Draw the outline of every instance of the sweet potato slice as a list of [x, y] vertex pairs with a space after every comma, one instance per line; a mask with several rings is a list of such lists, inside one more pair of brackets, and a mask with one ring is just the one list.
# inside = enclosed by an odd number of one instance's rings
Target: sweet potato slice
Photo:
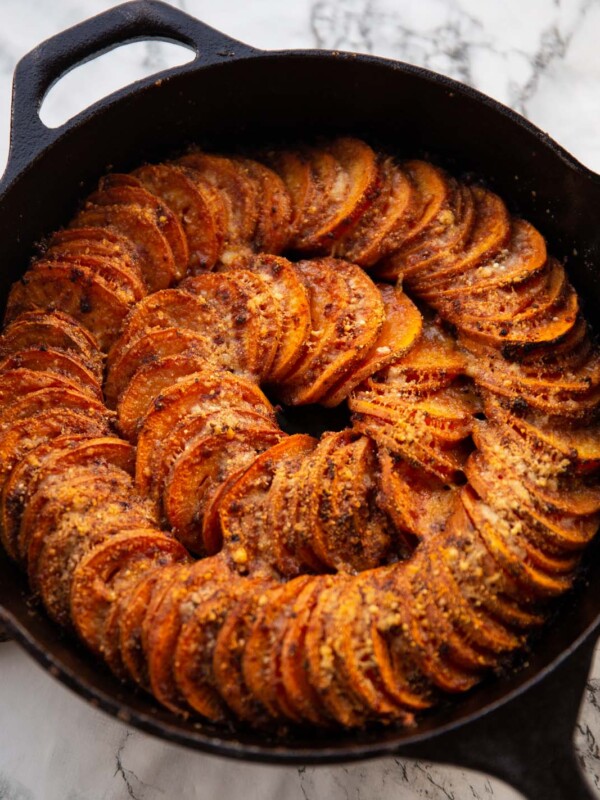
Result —
[[378, 503], [388, 515], [398, 529], [419, 539], [426, 539], [443, 528], [452, 511], [455, 502], [456, 492], [443, 484], [440, 480], [421, 469], [410, 464], [402, 458], [394, 457], [386, 448], [380, 448], [378, 454], [380, 469]]
[[174, 539], [155, 529], [144, 528], [136, 531], [116, 534], [87, 553], [74, 572], [71, 593], [71, 617], [78, 634], [89, 648], [98, 655], [102, 655], [104, 630], [107, 617], [119, 596], [121, 587], [151, 569], [177, 561], [185, 561], [188, 557], [184, 548]]
[[537, 446], [529, 439], [529, 430], [510, 426], [480, 426], [474, 429], [474, 440], [478, 448], [492, 464], [502, 463], [513, 477], [521, 482], [543, 502], [569, 513], [584, 515], [594, 513], [599, 509], [600, 494], [596, 486], [583, 483], [572, 469], [570, 460], [564, 458], [560, 451], [539, 440]]
[[334, 651], [330, 643], [334, 633], [334, 615], [343, 593], [350, 579], [336, 576], [335, 581], [331, 579], [321, 587], [317, 601], [313, 609], [308, 622], [305, 641], [305, 655], [309, 680], [328, 713], [334, 720], [345, 727], [358, 727], [364, 725], [369, 716], [368, 711], [358, 697], [347, 687], [339, 674]]
[[220, 273], [206, 274], [189, 278], [181, 283], [180, 287], [196, 296], [207, 306], [203, 321], [204, 326], [218, 343], [229, 342], [232, 350], [228, 367], [260, 378], [268, 374], [277, 350], [281, 332], [281, 315], [267, 282], [259, 276], [243, 269], [230, 273]]
[[60, 254], [48, 253], [44, 261], [39, 263], [46, 263], [87, 268], [104, 279], [108, 285], [124, 297], [129, 304], [133, 304], [146, 295], [146, 288], [141, 277], [133, 271], [117, 257], [110, 257], [95, 255], [88, 255]]
[[306, 583], [294, 600], [290, 615], [286, 621], [286, 626], [282, 636], [279, 657], [280, 678], [286, 704], [294, 714], [304, 720], [319, 725], [328, 725], [331, 721], [317, 693], [308, 680], [304, 657], [307, 627], [309, 620], [322, 588], [332, 578], [315, 576]]
[[[270, 288], [272, 297], [278, 308], [280, 319], [280, 329], [279, 340], [274, 359], [269, 371], [265, 373], [265, 379], [270, 383], [276, 383], [286, 377], [293, 368], [305, 350], [311, 322], [309, 302], [306, 289], [296, 274], [293, 264], [285, 259], [274, 255], [261, 254], [243, 260], [241, 263], [243, 270], [255, 273], [265, 280]], [[234, 260], [227, 268], [235, 271], [239, 269], [239, 265]]]
[[459, 376], [465, 374], [467, 363], [465, 355], [459, 350], [453, 337], [436, 325], [429, 322], [424, 322], [421, 336], [407, 353], [364, 381], [360, 388], [374, 392], [391, 390], [396, 392], [427, 393], [442, 389], [450, 384]]
[[55, 408], [40, 412], [32, 416], [18, 420], [0, 433], [0, 487], [3, 487], [11, 471], [16, 465], [29, 451], [51, 439], [64, 433], [75, 433], [102, 432], [103, 427], [101, 419], [91, 417], [69, 409]]
[[102, 390], [99, 382], [96, 377], [81, 361], [76, 355], [70, 355], [64, 351], [44, 346], [17, 351], [10, 355], [0, 360], [0, 373], [4, 375], [9, 374], [16, 370], [23, 370], [54, 373], [67, 379], [72, 386], [98, 399], [102, 399]]
[[[548, 258], [544, 239], [534, 227], [523, 220], [512, 220], [510, 227], [510, 234], [500, 249], [495, 249], [483, 254], [474, 262], [469, 256], [442, 274], [430, 276], [427, 286], [418, 290], [420, 295], [429, 302], [436, 303], [460, 302], [461, 297], [473, 291], [480, 292], [485, 289], [496, 288], [520, 283], [530, 278], [543, 269]], [[501, 228], [502, 214], [497, 214], [496, 227]]]
[[335, 662], [338, 669], [338, 681], [343, 677], [343, 683], [360, 701], [367, 710], [368, 715], [379, 719], [400, 721], [408, 725], [413, 720], [413, 716], [399, 697], [388, 694], [381, 676], [378, 660], [379, 653], [376, 647], [376, 637], [372, 634], [379, 611], [376, 600], [369, 591], [371, 572], [364, 572], [344, 587], [332, 616], [332, 629], [333, 635], [330, 643], [335, 655]]
[[453, 693], [466, 691], [481, 680], [480, 668], [474, 666], [466, 667], [453, 662], [445, 656], [445, 641], [450, 635], [447, 625], [431, 603], [427, 582], [423, 577], [425, 560], [422, 551], [417, 551], [415, 557], [405, 564], [393, 566], [397, 597], [398, 621], [388, 632], [388, 639], [393, 661], [401, 661], [407, 649], [412, 650], [412, 656], [418, 670], [429, 683], [445, 692]]
[[238, 157], [233, 159], [238, 163], [254, 183], [257, 189], [257, 221], [252, 244], [252, 248], [257, 252], [278, 254], [286, 247], [289, 237], [289, 229], [291, 217], [291, 200], [285, 185], [277, 173], [259, 162], [251, 159]]
[[166, 240], [173, 255], [175, 266], [175, 275], [178, 280], [185, 274], [189, 258], [188, 242], [181, 224], [177, 216], [166, 203], [162, 202], [160, 197], [144, 188], [143, 184], [131, 175], [126, 175], [121, 178], [118, 174], [111, 174], [102, 179], [98, 191], [89, 196], [84, 208], [105, 207], [126, 207], [130, 210], [134, 210], [141, 214], [148, 213]]
[[340, 137], [327, 144], [309, 149], [308, 154], [312, 170], [313, 197], [302, 225], [299, 239], [294, 246], [306, 251], [326, 253], [330, 252], [335, 242], [358, 220], [375, 198], [380, 178], [375, 152], [363, 141], [349, 137]]
[[453, 291], [455, 281], [460, 281], [463, 275], [467, 275], [481, 264], [494, 258], [502, 249], [508, 241], [511, 234], [511, 219], [504, 203], [496, 194], [474, 185], [471, 189], [476, 208], [475, 218], [470, 235], [461, 248], [443, 260], [434, 264], [431, 270], [425, 269], [408, 284], [421, 296], [431, 293], [443, 297], [446, 289]]
[[72, 265], [70, 266], [47, 262], [39, 262], [12, 286], [8, 300], [5, 320], [11, 321], [24, 312], [38, 309], [48, 312], [60, 311], [69, 314], [90, 330], [98, 342], [100, 349], [107, 350], [117, 337], [121, 326], [129, 310], [128, 299], [113, 288], [101, 277], [88, 268]]
[[[396, 567], [392, 566], [365, 573], [358, 579], [363, 600], [371, 619], [369, 630], [370, 640], [365, 629], [357, 635], [364, 637], [365, 645], [372, 655], [367, 664], [356, 663], [361, 657], [360, 651], [349, 654], [346, 668], [351, 671], [362, 670], [367, 666], [369, 671], [367, 676], [374, 689], [378, 689], [397, 706], [404, 709], [408, 714], [425, 709], [432, 705], [435, 695], [434, 689], [424, 676], [413, 657], [410, 649], [391, 645], [390, 631], [397, 625], [400, 617], [397, 610], [398, 600], [396, 593]], [[402, 659], [396, 657], [402, 651]], [[368, 704], [372, 703], [372, 699], [367, 699]]]
[[21, 517], [25, 507], [45, 473], [45, 468], [58, 462], [64, 465], [70, 465], [79, 453], [86, 452], [93, 461], [107, 461], [116, 465], [125, 471], [133, 473], [134, 467], [134, 452], [131, 446], [119, 439], [111, 437], [95, 437], [91, 423], [89, 434], [64, 434], [38, 446], [26, 454], [12, 471], [3, 489], [0, 505], [1, 511], [0, 529], [7, 550], [13, 558], [18, 559], [17, 542]]
[[279, 393], [284, 402], [295, 405], [316, 402], [371, 350], [379, 335], [384, 321], [384, 308], [380, 293], [375, 285], [360, 268], [347, 262], [333, 259], [319, 259], [296, 263], [296, 268], [308, 291], [312, 324], [312, 330], [307, 352], [290, 375], [280, 384]]
[[455, 253], [463, 248], [471, 233], [475, 217], [475, 204], [473, 196], [469, 188], [460, 184], [453, 179], [446, 178], [448, 185], [448, 197], [438, 213], [418, 236], [412, 238], [395, 252], [392, 258], [395, 268], [399, 269], [404, 282], [416, 282], [424, 271], [433, 269], [436, 264], [443, 263]]
[[305, 151], [299, 150], [277, 150], [260, 153], [260, 158], [275, 172], [280, 176], [286, 188], [291, 204], [291, 214], [288, 235], [288, 243], [292, 241], [298, 234], [303, 223], [305, 211], [309, 203], [313, 188], [310, 162]]
[[141, 277], [141, 272], [134, 249], [129, 239], [109, 229], [92, 227], [88, 228], [65, 228], [53, 233], [44, 253], [70, 254], [77, 255], [99, 255], [123, 260], [135, 274]]
[[521, 533], [531, 544], [530, 548], [526, 547], [532, 558], [549, 572], [561, 572], [573, 570], [576, 565], [576, 553], [588, 544], [597, 531], [600, 518], [598, 514], [574, 516], [570, 514], [562, 514], [551, 508], [544, 508], [534, 493], [529, 491], [523, 482], [506, 475], [503, 465], [494, 465], [480, 453], [474, 453], [467, 464], [467, 474], [471, 486], [483, 501], [494, 508], [499, 508], [512, 522], [522, 521]]
[[343, 401], [358, 384], [389, 364], [395, 362], [410, 350], [422, 333], [422, 316], [416, 307], [400, 288], [379, 284], [378, 288], [380, 292], [385, 314], [383, 325], [376, 341], [364, 359], [353, 367], [339, 383], [333, 386], [326, 396], [321, 400], [321, 404], [327, 407], [334, 407]]
[[[2, 373], [0, 384], [0, 410], [4, 410], [27, 395], [36, 393], [42, 390], [56, 388], [80, 393], [85, 396], [87, 394], [84, 387], [70, 378], [57, 372], [43, 371], [19, 366], [14, 368], [10, 368]], [[97, 402], [94, 397], [90, 397], [91, 402]]]
[[[163, 498], [166, 481], [173, 465], [193, 440], [207, 436], [223, 436], [232, 444], [240, 433], [243, 437], [246, 431], [282, 433], [275, 421], [256, 411], [250, 410], [245, 406], [241, 408], [224, 405], [223, 408], [206, 414], [199, 414], [195, 411], [176, 422], [163, 438], [160, 448], [160, 462], [155, 462], [151, 482], [150, 495], [154, 498]], [[212, 498], [208, 504], [212, 506]]]
[[311, 548], [319, 561], [328, 567], [337, 571], [353, 572], [376, 567], [384, 561], [390, 550], [391, 532], [388, 520], [375, 503], [376, 486], [375, 475], [376, 463], [373, 443], [367, 438], [345, 431], [322, 439], [314, 454], [318, 458], [320, 448], [325, 447], [327, 455], [319, 460], [319, 469], [312, 472], [311, 506], [305, 510], [308, 524], [305, 533], [306, 544]]
[[570, 572], [564, 575], [552, 574], [532, 563], [531, 554], [524, 548], [522, 540], [515, 542], [514, 527], [497, 509], [493, 509], [477, 499], [472, 490], [465, 488], [461, 494], [461, 499], [469, 516], [489, 551], [507, 573], [511, 576], [535, 597], [542, 598], [554, 596], [563, 593], [572, 586], [573, 576]]
[[600, 360], [597, 354], [591, 354], [591, 357], [575, 370], [545, 370], [542, 364], [537, 372], [532, 366], [526, 367], [507, 361], [496, 355], [486, 358], [474, 359], [469, 371], [481, 386], [509, 397], [521, 396], [525, 399], [538, 396], [540, 400], [555, 401], [554, 416], [562, 413], [562, 403], [568, 401], [585, 401], [597, 388], [600, 383]]
[[458, 326], [468, 341], [479, 340], [495, 348], [515, 351], [522, 347], [530, 351], [540, 347], [546, 347], [561, 339], [570, 332], [577, 319], [579, 311], [578, 302], [572, 288], [562, 280], [556, 293], [551, 285], [548, 294], [532, 307], [508, 320], [499, 320], [461, 319]]
[[269, 554], [270, 561], [279, 573], [287, 577], [292, 577], [300, 572], [304, 565], [297, 546], [297, 537], [303, 526], [298, 517], [303, 508], [301, 498], [308, 487], [301, 470], [308, 455], [312, 453], [317, 445], [317, 440], [308, 436], [296, 436], [289, 439], [285, 457], [280, 460], [271, 485], [267, 507], [267, 524], [272, 533]]
[[481, 289], [475, 288], [452, 302], [452, 307], [460, 317], [468, 322], [483, 321], [510, 321], [516, 319], [528, 319], [540, 314], [553, 305], [562, 294], [566, 283], [566, 277], [563, 265], [552, 257], [548, 257], [542, 267], [531, 275], [522, 280], [497, 286], [482, 285]]
[[226, 704], [238, 718], [257, 726], [268, 721], [268, 713], [249, 690], [243, 678], [242, 663], [246, 641], [260, 607], [264, 603], [265, 593], [273, 583], [266, 579], [256, 582], [249, 580], [243, 582], [247, 590], [238, 601], [230, 607], [224, 622], [217, 635], [213, 656], [212, 667], [217, 690]]
[[441, 309], [447, 319], [456, 319], [467, 325], [471, 324], [506, 323], [517, 317], [535, 316], [539, 311], [541, 304], [548, 305], [562, 292], [565, 280], [564, 269], [557, 261], [549, 257], [543, 269], [519, 284], [472, 291], [447, 304], [443, 305]]
[[26, 555], [25, 559], [31, 588], [35, 591], [39, 590], [38, 579], [38, 562], [48, 537], [59, 527], [62, 520], [79, 511], [85, 513], [112, 496], [114, 499], [125, 498], [131, 490], [131, 478], [119, 469], [107, 464], [90, 464], [85, 466], [75, 466], [45, 475], [43, 480], [39, 482], [22, 515], [19, 537], [19, 546]]
[[550, 448], [559, 452], [563, 458], [569, 459], [575, 468], [581, 467], [583, 472], [590, 472], [590, 467], [595, 468], [600, 460], [600, 432], [598, 424], [590, 426], [579, 426], [569, 427], [565, 425], [557, 426], [549, 425], [543, 415], [533, 414], [526, 417], [507, 413], [498, 402], [490, 398], [486, 403], [485, 408], [488, 418], [500, 420], [510, 425], [534, 442], [535, 450]]
[[213, 670], [213, 656], [218, 633], [225, 622], [230, 608], [248, 592], [248, 584], [257, 584], [252, 579], [243, 581], [234, 579], [224, 583], [220, 583], [212, 596], [196, 606], [192, 616], [183, 622], [173, 658], [173, 672], [178, 689], [188, 705], [203, 716], [213, 721], [223, 721], [227, 714], [227, 709], [216, 689], [216, 682]]
[[449, 424], [462, 426], [449, 436], [451, 440], [444, 442], [445, 435], [436, 433], [429, 425], [430, 419], [426, 411], [420, 419], [404, 419], [405, 405], [392, 398], [390, 404], [380, 401], [377, 395], [365, 392], [353, 396], [349, 404], [353, 414], [353, 429], [368, 435], [381, 445], [412, 463], [418, 465], [444, 482], [451, 485], [460, 480], [463, 466], [468, 452], [463, 441], [470, 431], [470, 417], [464, 408], [459, 408], [457, 417], [455, 411], [450, 411]]
[[[390, 241], [387, 248], [390, 255], [377, 265], [376, 273], [380, 278], [394, 281], [402, 274], [403, 262], [402, 256], [395, 256], [404, 248], [408, 248], [411, 243], [423, 236], [430, 225], [436, 225], [438, 216], [442, 215], [442, 219], [448, 219], [447, 211], [451, 193], [451, 187], [446, 175], [442, 170], [427, 162], [416, 160], [402, 162], [401, 168], [410, 182], [412, 189], [406, 214], [407, 218], [389, 237]], [[390, 246], [392, 241], [394, 246], [390, 253]]]
[[475, 601], [464, 595], [452, 572], [437, 551], [436, 546], [427, 549], [430, 562], [430, 588], [438, 605], [467, 640], [483, 650], [493, 654], [500, 654], [514, 650], [523, 645], [523, 637], [492, 617]]
[[128, 273], [138, 288], [140, 284], [145, 293], [141, 267], [135, 250], [129, 239], [107, 228], [89, 228], [68, 228], [60, 230], [54, 233], [44, 253], [45, 258], [52, 260], [63, 258], [74, 259], [91, 256], [109, 259], [118, 264], [120, 269]]
[[80, 359], [86, 368], [92, 372], [99, 381], [102, 377], [102, 358], [97, 341], [90, 332], [73, 318], [60, 312], [48, 312], [39, 310], [22, 313], [6, 326], [0, 339], [0, 354], [4, 357], [21, 350], [38, 347], [42, 341], [46, 346], [72, 353]]
[[540, 625], [544, 619], [540, 611], [539, 598], [534, 596], [521, 584], [514, 580], [500, 565], [489, 550], [473, 524], [461, 501], [449, 520], [444, 538], [439, 541], [437, 549], [443, 561], [454, 577], [464, 598], [491, 615], [496, 620], [516, 631], [526, 630]]
[[137, 581], [131, 581], [127, 590], [122, 592], [114, 610], [113, 623], [117, 627], [112, 636], [118, 637], [118, 645], [123, 671], [128, 676], [137, 684], [146, 689], [150, 688], [146, 656], [142, 644], [142, 625], [151, 603], [154, 589], [167, 575], [181, 568], [181, 564], [175, 564], [151, 569], [141, 575]]
[[79, 509], [63, 514], [56, 528], [48, 533], [35, 565], [35, 583], [49, 616], [63, 626], [69, 625], [70, 605], [70, 595], [73, 573], [81, 559], [96, 545], [112, 536], [125, 530], [151, 526], [156, 523], [150, 510], [141, 500], [116, 497], [109, 495], [104, 502], [96, 498], [93, 507], [89, 509]]
[[85, 208], [73, 220], [71, 227], [89, 227], [108, 228], [128, 239], [134, 247], [147, 288], [151, 292], [166, 288], [175, 281], [180, 273], [168, 240], [161, 230], [159, 221], [155, 212], [136, 204], [127, 205], [96, 205]]
[[116, 369], [120, 359], [125, 357], [126, 351], [135, 344], [138, 339], [155, 331], [173, 327], [179, 330], [190, 330], [197, 333], [202, 325], [202, 313], [204, 308], [203, 303], [187, 292], [176, 289], [166, 289], [151, 294], [138, 303], [131, 311], [125, 322], [120, 336], [108, 354], [107, 365], [109, 373]]
[[[275, 475], [269, 495], [269, 512], [273, 533], [273, 541], [271, 551], [279, 569], [284, 569], [287, 576], [295, 576], [302, 572], [324, 573], [328, 571], [327, 565], [320, 561], [311, 545], [315, 516], [318, 506], [318, 493], [321, 487], [321, 478], [327, 467], [327, 461], [339, 441], [335, 434], [323, 436], [318, 442], [307, 439], [303, 448], [299, 440], [299, 452], [289, 461], [282, 465]], [[273, 515], [276, 510], [280, 511], [280, 519], [275, 519]], [[281, 484], [278, 483], [281, 472]], [[278, 505], [272, 506], [272, 502]]]
[[274, 413], [271, 405], [263, 393], [253, 384], [239, 377], [210, 368], [184, 379], [161, 394], [156, 400], [153, 407], [146, 415], [141, 426], [137, 444], [136, 484], [143, 495], [148, 493], [153, 483], [152, 476], [161, 460], [162, 444], [174, 425], [186, 418], [201, 416], [205, 418], [219, 410], [232, 407], [238, 410], [256, 411], [264, 416], [266, 420], [274, 420]]
[[205, 337], [211, 361], [230, 370], [243, 373], [256, 368], [260, 354], [270, 350], [275, 340], [274, 335], [262, 344], [255, 339], [264, 329], [265, 318], [251, 315], [249, 307], [253, 301], [249, 292], [238, 286], [231, 276], [207, 273], [185, 280], [180, 289], [164, 290], [146, 298], [138, 304], [127, 319], [122, 335], [110, 353], [108, 359], [109, 374], [118, 369], [121, 361], [141, 337], [169, 327], [191, 331]]
[[221, 559], [213, 558], [195, 562], [182, 577], [173, 582], [147, 618], [148, 633], [144, 645], [148, 666], [148, 672], [153, 695], [164, 705], [176, 713], [189, 714], [190, 708], [178, 686], [175, 676], [175, 657], [178, 640], [183, 626], [192, 618], [197, 608], [211, 599], [218, 590], [219, 585], [230, 585], [235, 579]]
[[468, 451], [464, 448], [456, 448], [452, 450], [440, 448], [435, 442], [419, 441], [412, 441], [407, 445], [413, 434], [413, 428], [401, 426], [396, 422], [382, 419], [380, 415], [358, 410], [354, 416], [353, 429], [372, 438], [382, 447], [386, 447], [392, 452], [403, 457], [412, 464], [423, 469], [440, 480], [447, 485], [459, 485], [463, 482], [462, 474]]
[[206, 187], [197, 181], [183, 168], [172, 164], [157, 164], [144, 166], [134, 171], [133, 175], [151, 192], [161, 198], [166, 205], [175, 213], [186, 236], [189, 251], [188, 270], [193, 274], [212, 269], [217, 261], [222, 243], [223, 235], [220, 226], [221, 220], [213, 214], [214, 202]]
[[114, 408], [135, 373], [141, 367], [170, 356], [187, 354], [204, 357], [206, 361], [210, 361], [213, 354], [213, 349], [209, 340], [202, 334], [186, 329], [180, 329], [172, 327], [153, 329], [136, 339], [123, 351], [119, 358], [112, 362], [104, 386], [104, 395], [108, 406]]
[[[285, 435], [268, 427], [261, 427], [235, 432], [229, 429], [221, 433], [199, 436], [192, 439], [172, 464], [166, 479], [163, 500], [165, 514], [176, 538], [195, 553], [207, 552], [208, 547], [203, 535], [204, 510], [223, 482], [234, 472], [248, 466], [257, 455], [277, 443]], [[212, 541], [209, 552], [214, 552]]]
[[350, 410], [359, 410], [366, 403], [371, 412], [390, 422], [396, 422], [400, 426], [410, 426], [413, 430], [412, 440], [429, 441], [444, 448], [458, 444], [470, 435], [473, 425], [473, 415], [479, 408], [479, 398], [466, 387], [462, 388], [454, 387], [422, 397], [402, 396], [393, 391], [387, 391], [383, 385], [378, 392], [356, 392], [350, 400]]
[[[434, 647], [434, 661], [437, 662], [433, 668], [441, 677], [442, 682], [446, 681], [446, 674], [448, 670], [453, 681], [452, 671], [456, 668], [466, 676], [466, 682], [476, 683], [481, 680], [483, 671], [496, 663], [496, 659], [468, 640], [457, 627], [452, 619], [438, 604], [436, 595], [433, 589], [435, 578], [429, 558], [424, 555], [423, 561], [416, 573], [411, 575], [410, 584], [413, 590], [414, 604], [419, 610], [418, 614], [421, 618], [421, 629]], [[436, 643], [443, 642], [442, 646], [435, 647]], [[465, 680], [461, 675], [459, 681]], [[438, 686], [439, 677], [435, 682]]]
[[[304, 148], [304, 155], [308, 163], [307, 188], [304, 205], [301, 215], [296, 215], [296, 232], [288, 244], [292, 249], [302, 252], [313, 253], [318, 251], [318, 240], [314, 241], [314, 234], [320, 227], [324, 218], [328, 214], [332, 192], [342, 198], [348, 190], [348, 179], [340, 164], [333, 155], [323, 148]], [[286, 176], [282, 175], [285, 182]]]
[[208, 184], [220, 194], [225, 208], [225, 237], [220, 257], [222, 261], [227, 262], [228, 258], [241, 251], [250, 251], [258, 218], [258, 186], [235, 160], [219, 155], [193, 151], [177, 160], [176, 164], [189, 169], [194, 180], [202, 186]]
[[[398, 594], [399, 569], [397, 564], [365, 574], [365, 580], [361, 579], [361, 589], [364, 597], [368, 601], [373, 618], [371, 634], [375, 675], [383, 690], [391, 699], [410, 712], [419, 711], [429, 708], [436, 700], [436, 690], [425, 676], [418, 662], [414, 648], [407, 636], [408, 626], [402, 607], [406, 600]], [[405, 570], [403, 565], [400, 574]]]
[[111, 415], [100, 402], [76, 389], [61, 387], [45, 388], [19, 396], [18, 394], [13, 398], [13, 402], [0, 407], [0, 431], [4, 432], [15, 422], [43, 411], [50, 410], [71, 410], [84, 413], [103, 428], [107, 430]]
[[[594, 482], [589, 483], [581, 478], [573, 469], [571, 460], [557, 448], [549, 446], [548, 439], [542, 440], [539, 430], [534, 433], [530, 429], [519, 424], [520, 420], [516, 420], [512, 425], [512, 414], [502, 429], [502, 435], [497, 425], [486, 429], [484, 435], [479, 435], [479, 431], [475, 430], [475, 439], [477, 446], [492, 463], [500, 462], [505, 464], [512, 475], [547, 506], [571, 514], [583, 516], [596, 513], [600, 508], [600, 491]], [[494, 410], [494, 420], [499, 419]], [[533, 453], [528, 459], [527, 452]]]
[[117, 407], [119, 432], [128, 440], [135, 441], [139, 427], [148, 409], [161, 392], [192, 374], [202, 370], [208, 365], [204, 356], [193, 353], [184, 353], [179, 355], [168, 356], [143, 365], [135, 372], [121, 396]]
[[414, 189], [411, 181], [406, 173], [395, 163], [394, 159], [388, 157], [382, 159], [379, 168], [376, 195], [357, 221], [341, 238], [334, 242], [332, 255], [344, 258], [365, 268], [370, 268], [396, 248], [397, 243], [401, 243], [411, 220], [409, 212], [411, 208]]
[[282, 640], [287, 625], [293, 613], [293, 605], [301, 592], [313, 578], [306, 576], [302, 576], [267, 591], [264, 596], [265, 602], [261, 605], [246, 642], [242, 662], [242, 667], [245, 683], [250, 691], [274, 718], [288, 718], [300, 723], [301, 718], [287, 700], [282, 684], [279, 666]]
[[272, 534], [267, 524], [268, 495], [277, 469], [290, 452], [295, 457], [298, 447], [304, 445], [310, 437], [299, 434], [287, 437], [256, 457], [250, 466], [230, 488], [224, 495], [219, 506], [219, 514], [225, 551], [232, 566], [242, 574], [266, 568], [268, 563]]
[[21, 517], [25, 506], [33, 490], [34, 481], [46, 457], [53, 452], [54, 447], [60, 448], [87, 438], [83, 435], [73, 434], [64, 434], [39, 445], [31, 450], [15, 465], [7, 479], [0, 495], [0, 536], [5, 550], [13, 560], [19, 560], [17, 542]]

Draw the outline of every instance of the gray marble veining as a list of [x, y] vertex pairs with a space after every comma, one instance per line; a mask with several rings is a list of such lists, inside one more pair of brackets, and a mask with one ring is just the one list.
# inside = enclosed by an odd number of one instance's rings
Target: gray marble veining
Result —
[[[600, 171], [600, 91], [600, 0], [407, 0], [254, 0], [253, 4], [237, 0], [179, 0], [173, 3], [233, 36], [262, 48], [319, 47], [367, 52], [419, 64], [471, 84], [525, 114], [591, 168]], [[519, 796], [510, 788], [483, 775], [444, 766], [387, 759], [346, 766], [300, 769], [241, 764], [187, 751], [138, 732], [88, 706], [49, 677], [13, 643], [0, 644], [0, 800], [13, 800], [196, 799], [255, 800], [380, 800], [429, 798], [433, 800], [486, 799], [511, 800]], [[0, 164], [7, 150], [11, 74], [17, 59], [39, 41], [86, 17], [116, 4], [105, 0], [66, 0], [52, 5], [41, 0], [0, 0]], [[74, 71], [68, 91], [47, 99], [43, 119], [53, 125], [96, 99], [135, 78], [174, 63], [172, 54], [156, 43], [144, 43], [112, 55], [96, 71], [92, 65], [82, 78]], [[588, 686], [576, 736], [577, 750], [591, 781], [600, 792], [600, 662], [597, 658]]]

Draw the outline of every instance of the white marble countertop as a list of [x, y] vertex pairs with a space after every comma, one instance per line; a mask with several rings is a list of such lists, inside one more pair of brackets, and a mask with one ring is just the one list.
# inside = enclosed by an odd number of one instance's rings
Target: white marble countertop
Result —
[[[594, 171], [600, 172], [600, 46], [600, 0], [418, 0], [252, 0], [178, 0], [174, 4], [234, 37], [265, 49], [320, 47], [375, 53], [425, 66], [471, 84], [523, 113]], [[0, 644], [0, 800], [198, 799], [251, 800], [382, 800], [423, 798], [452, 800], [493, 798], [511, 800], [520, 796], [498, 781], [476, 773], [429, 764], [386, 759], [347, 766], [299, 769], [242, 764], [188, 751], [142, 734], [90, 707], [43, 671], [13, 643]], [[17, 59], [40, 41], [78, 21], [117, 4], [106, 0], [61, 0], [60, 4], [39, 0], [0, 0], [0, 166], [6, 161], [11, 77]], [[58, 124], [94, 100], [130, 81], [175, 63], [167, 45], [140, 42], [70, 74], [47, 98], [41, 113], [47, 124]], [[577, 732], [577, 748], [591, 782], [600, 790], [600, 660], [596, 658]]]

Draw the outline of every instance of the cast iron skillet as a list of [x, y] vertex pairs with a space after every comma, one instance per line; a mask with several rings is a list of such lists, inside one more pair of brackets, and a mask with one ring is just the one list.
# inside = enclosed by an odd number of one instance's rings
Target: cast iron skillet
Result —
[[[570, 274], [587, 305], [587, 316], [599, 330], [600, 286], [594, 264], [600, 263], [600, 180], [544, 134], [516, 114], [470, 88], [420, 68], [369, 56], [323, 51], [262, 52], [236, 41], [169, 6], [157, 2], [134, 2], [113, 9], [52, 38], [21, 59], [15, 74], [9, 163], [0, 188], [0, 239], [3, 251], [0, 291], [5, 298], [11, 283], [24, 272], [36, 241], [68, 220], [78, 201], [109, 166], [123, 170], [181, 149], [189, 141], [224, 149], [244, 143], [310, 138], [312, 134], [353, 133], [403, 154], [427, 154], [456, 171], [468, 170], [487, 177], [493, 188], [546, 235], [554, 255], [568, 257]], [[572, 751], [572, 735], [600, 623], [600, 597], [594, 587], [600, 576], [600, 559], [589, 553], [584, 578], [560, 607], [554, 622], [540, 637], [524, 668], [499, 680], [492, 680], [428, 716], [413, 730], [377, 728], [348, 734], [289, 733], [273, 739], [257, 732], [222, 729], [176, 719], [148, 698], [123, 685], [31, 605], [24, 577], [0, 554], [0, 620], [33, 657], [66, 685], [103, 710], [151, 733], [194, 748], [241, 759], [292, 764], [319, 764], [384, 755], [424, 758], [484, 770], [508, 781], [531, 798], [592, 798]], [[179, 42], [196, 51], [193, 62], [141, 81], [93, 106], [57, 129], [47, 129], [38, 118], [39, 105], [50, 86], [71, 68], [121, 43], [150, 38]]]

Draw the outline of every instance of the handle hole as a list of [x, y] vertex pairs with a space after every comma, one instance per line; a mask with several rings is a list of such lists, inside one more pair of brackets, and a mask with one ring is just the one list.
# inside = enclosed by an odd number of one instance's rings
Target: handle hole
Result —
[[110, 94], [136, 81], [189, 62], [195, 58], [196, 53], [191, 47], [155, 39], [121, 45], [78, 66], [62, 77], [52, 86], [43, 99], [39, 114], [42, 121], [49, 128], [58, 128], [86, 108]]

